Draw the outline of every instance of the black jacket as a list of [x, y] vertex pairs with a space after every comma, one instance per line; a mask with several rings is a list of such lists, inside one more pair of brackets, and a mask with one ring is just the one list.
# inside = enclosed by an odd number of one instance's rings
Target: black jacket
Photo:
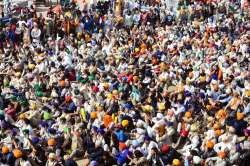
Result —
[[174, 159], [176, 159], [180, 158], [181, 155], [173, 148], [171, 146], [169, 150], [167, 153], [161, 153], [161, 157], [164, 164], [171, 164], [173, 160]]
[[99, 148], [95, 148], [94, 153], [93, 151], [90, 155], [89, 153], [89, 157], [90, 161], [96, 160], [94, 161], [100, 161], [103, 155], [104, 151], [102, 147], [97, 147]]
[[160, 155], [155, 155], [153, 156], [152, 156], [149, 162], [151, 166], [164, 166], [164, 163]]

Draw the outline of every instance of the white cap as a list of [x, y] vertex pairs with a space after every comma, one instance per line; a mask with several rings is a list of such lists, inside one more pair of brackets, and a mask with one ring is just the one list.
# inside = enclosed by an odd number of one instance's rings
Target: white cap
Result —
[[231, 93], [231, 89], [229, 88], [226, 89], [226, 94], [230, 94]]
[[143, 121], [139, 119], [136, 123], [136, 126], [139, 127], [143, 127], [144, 126], [144, 122]]
[[49, 159], [56, 159], [56, 154], [54, 153], [49, 153], [49, 157], [48, 155]]
[[164, 117], [162, 113], [157, 113], [157, 116], [155, 116], [159, 119], [162, 119]]
[[145, 134], [145, 130], [141, 129], [142, 128], [137, 128], [136, 130], [138, 134], [141, 134], [139, 135]]
[[225, 85], [224, 84], [220, 84], [219, 87], [220, 89], [224, 89]]
[[200, 164], [202, 160], [199, 156], [193, 156], [193, 160], [194, 164]]
[[213, 84], [217, 84], [217, 81], [213, 79], [211, 82]]

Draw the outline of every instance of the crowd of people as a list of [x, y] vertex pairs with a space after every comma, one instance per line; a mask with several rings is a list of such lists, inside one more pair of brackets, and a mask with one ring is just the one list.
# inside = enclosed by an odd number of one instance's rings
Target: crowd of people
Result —
[[202, 166], [225, 166], [232, 165], [247, 166], [250, 158], [250, 47], [250, 15], [248, 6], [243, 6], [240, 0], [179, 0], [176, 10], [169, 8], [164, 1], [150, 0], [100, 0], [92, 4], [88, 4], [81, 11], [75, 2], [57, 9], [51, 7], [46, 16], [38, 15], [35, 8], [31, 7], [29, 13], [21, 13], [9, 23], [1, 25], [0, 32], [0, 150], [0, 166], [76, 166], [79, 160], [84, 161], [85, 165], [96, 166], [128, 165], [143, 166]]

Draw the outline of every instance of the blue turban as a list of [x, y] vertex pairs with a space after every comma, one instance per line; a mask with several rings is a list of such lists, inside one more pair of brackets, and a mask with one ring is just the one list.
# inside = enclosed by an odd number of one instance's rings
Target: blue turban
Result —
[[44, 128], [49, 126], [47, 122], [46, 121], [42, 121], [41, 124], [42, 128], [43, 126]]
[[37, 137], [33, 137], [31, 140], [32, 144], [36, 144], [39, 143], [39, 138]]

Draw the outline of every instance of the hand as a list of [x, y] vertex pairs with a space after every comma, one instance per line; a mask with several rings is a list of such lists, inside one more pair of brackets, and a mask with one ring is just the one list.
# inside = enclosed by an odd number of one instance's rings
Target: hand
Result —
[[32, 149], [32, 154], [35, 156], [37, 154], [37, 150], [33, 148]]
[[89, 156], [86, 152], [83, 158], [88, 158], [88, 156]]
[[151, 121], [148, 119], [150, 119], [148, 115], [146, 115], [145, 117], [145, 121], [147, 124]]

